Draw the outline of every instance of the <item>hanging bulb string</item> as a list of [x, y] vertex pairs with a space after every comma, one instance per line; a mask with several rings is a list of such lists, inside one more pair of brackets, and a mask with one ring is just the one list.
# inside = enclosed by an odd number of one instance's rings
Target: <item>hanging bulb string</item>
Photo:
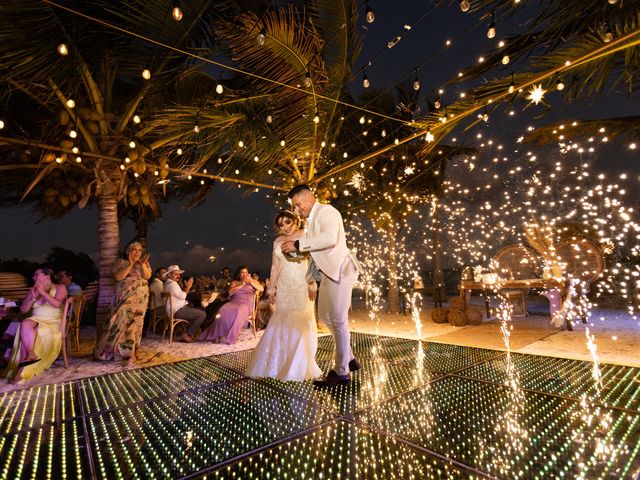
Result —
[[[640, 38], [632, 40], [640, 34], [640, 28], [637, 28], [611, 43], [602, 46], [570, 62], [559, 65], [547, 71], [539, 73], [534, 78], [516, 86], [516, 90], [522, 90], [540, 83], [556, 75], [573, 69], [615, 53], [640, 45]], [[352, 168], [360, 163], [366, 162], [387, 151], [418, 138], [423, 135], [429, 130], [433, 133], [451, 127], [451, 122], [444, 123], [433, 121], [424, 128], [425, 122], [421, 122], [423, 127], [419, 131], [399, 140], [398, 145], [394, 143], [381, 148], [376, 151], [366, 155], [361, 155], [350, 162], [346, 162], [331, 169], [324, 174], [313, 180], [317, 183], [331, 176]], [[455, 124], [481, 110], [486, 106], [486, 102], [476, 103], [455, 114]], [[495, 104], [513, 95], [506, 90], [504, 92], [491, 98]], [[623, 43], [631, 39], [628, 44]]]
[[[409, 26], [409, 30], [403, 27], [403, 34], [408, 35], [404, 31], [410, 32], [417, 24], [425, 18], [433, 11], [437, 8], [435, 4], [428, 9], [424, 12], [414, 21], [410, 24], [405, 24]], [[378, 58], [382, 56], [386, 52], [391, 49], [385, 46], [378, 52], [360, 68], [355, 71], [360, 71], [364, 68], [371, 67]], [[401, 35], [396, 35], [394, 39], [399, 37]], [[388, 45], [391, 42], [387, 42]], [[352, 81], [355, 77], [354, 75]]]
[[[196, 59], [209, 64], [250, 77], [254, 78], [295, 91], [309, 95], [312, 94], [305, 89], [294, 86], [253, 73], [243, 70], [239, 68], [224, 64], [153, 39], [144, 35], [138, 34], [130, 31], [101, 19], [86, 14], [57, 3], [51, 0], [43, 0], [43, 2], [106, 27], [137, 38], [191, 58]], [[315, 94], [317, 98], [325, 100], [334, 103], [372, 115], [389, 119], [396, 122], [401, 121], [396, 118], [371, 110], [337, 99], [318, 94]]]
[[[472, 26], [456, 36], [449, 44], [442, 47], [434, 54], [420, 63], [416, 68], [421, 68], [429, 64], [440, 56], [444, 52], [470, 33], [483, 24], [483, 19], [480, 19]], [[394, 83], [366, 102], [363, 107], [365, 108], [374, 103], [384, 95], [400, 84], [412, 75], [415, 71], [415, 68], [399, 79]], [[416, 99], [416, 103], [427, 98], [428, 94], [427, 92]], [[358, 112], [351, 112], [345, 117], [350, 120], [353, 116], [358, 114]]]

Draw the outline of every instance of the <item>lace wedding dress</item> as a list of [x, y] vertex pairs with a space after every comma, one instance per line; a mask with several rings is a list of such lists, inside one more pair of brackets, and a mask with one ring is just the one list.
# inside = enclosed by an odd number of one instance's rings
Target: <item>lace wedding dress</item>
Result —
[[306, 256], [299, 255], [294, 258], [285, 257], [281, 251], [281, 242], [275, 242], [274, 246], [271, 278], [276, 290], [276, 298], [275, 311], [270, 320], [262, 337], [255, 350], [246, 372], [247, 377], [270, 377], [285, 381], [299, 381], [319, 377], [322, 373], [315, 360], [317, 348], [317, 331], [313, 303], [308, 296], [308, 285], [305, 278], [309, 261]]

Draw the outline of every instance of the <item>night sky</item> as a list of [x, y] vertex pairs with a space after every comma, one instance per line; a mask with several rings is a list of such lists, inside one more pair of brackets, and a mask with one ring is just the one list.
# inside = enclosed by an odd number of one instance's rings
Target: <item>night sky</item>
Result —
[[[237, 188], [224, 186], [215, 188], [207, 201], [198, 208], [187, 210], [177, 204], [163, 206], [162, 219], [150, 227], [149, 234], [150, 259], [153, 267], [177, 263], [191, 274], [216, 273], [226, 264], [233, 269], [242, 262], [266, 275], [270, 266], [273, 218], [277, 209], [266, 190], [243, 197]], [[454, 39], [479, 21], [476, 14], [461, 14], [455, 1], [449, 8], [442, 8], [427, 15], [410, 30], [403, 29], [404, 25], [412, 24], [431, 8], [429, 2], [413, 0], [397, 2], [373, 0], [369, 2], [376, 14], [376, 21], [372, 24], [359, 23], [364, 39], [362, 52], [355, 66], [351, 91], [356, 97], [362, 90], [360, 68], [374, 57], [374, 63], [366, 69], [372, 88], [391, 85], [407, 75], [412, 81], [414, 67], [433, 57], [441, 48], [447, 38]], [[97, 214], [95, 208], [76, 209], [61, 220], [49, 220], [36, 224], [37, 217], [26, 208], [2, 208], [0, 212], [0, 223], [3, 227], [0, 255], [2, 259], [16, 257], [40, 261], [53, 245], [84, 252], [97, 258], [98, 242]], [[515, 141], [529, 124], [541, 125], [562, 119], [591, 118], [637, 114], [638, 104], [627, 99], [624, 85], [619, 85], [606, 99], [584, 100], [573, 103], [561, 103], [550, 94], [551, 111], [539, 118], [546, 110], [539, 106], [518, 112], [515, 118], [504, 115], [493, 115], [489, 124], [479, 127], [483, 133], [504, 142], [507, 153], [518, 147]], [[474, 64], [478, 56], [490, 46], [484, 23], [466, 35], [456, 44], [420, 68], [419, 75], [425, 92], [440, 87], [445, 80], [454, 76], [465, 67]], [[639, 154], [630, 152], [618, 143], [584, 157], [594, 162], [597, 169], [636, 171]], [[517, 32], [518, 18], [511, 25], [499, 26], [496, 41], [504, 34]], [[123, 244], [134, 237], [131, 223], [125, 223], [120, 231]], [[445, 101], [453, 101], [455, 92], [462, 89], [464, 85], [446, 86]], [[470, 143], [478, 128], [464, 134], [457, 134], [458, 142]], [[387, 42], [400, 34], [403, 38], [391, 49], [386, 48]], [[518, 66], [509, 65], [503, 74]]]

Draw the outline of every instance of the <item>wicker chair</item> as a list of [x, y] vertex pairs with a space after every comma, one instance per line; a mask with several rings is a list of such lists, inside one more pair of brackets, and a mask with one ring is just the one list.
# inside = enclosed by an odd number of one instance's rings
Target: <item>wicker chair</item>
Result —
[[68, 357], [70, 354], [70, 342], [73, 342], [76, 350], [79, 350], [79, 327], [83, 309], [85, 302], [85, 297], [82, 295], [68, 297], [64, 305], [61, 328], [62, 340], [62, 352], [64, 367], [68, 369]]
[[164, 339], [168, 329], [169, 333], [169, 343], [172, 344], [173, 340], [174, 330], [177, 325], [182, 324], [188, 325], [189, 322], [185, 319], [174, 318], [173, 306], [173, 302], [171, 293], [163, 292], [161, 295], [164, 305], [165, 313], [165, 317], [163, 332], [163, 339]]
[[[493, 262], [497, 270], [499, 278], [506, 280], [522, 280], [536, 278], [539, 268], [539, 262], [534, 251], [525, 245], [519, 244], [515, 244], [504, 247], [498, 251], [494, 257]], [[528, 289], [505, 289], [500, 292], [502, 296], [506, 297], [512, 305], [512, 317], [527, 317], [527, 312], [526, 297], [528, 293]]]
[[149, 328], [151, 332], [154, 339], [156, 335], [156, 331], [157, 327], [161, 321], [164, 326], [165, 315], [166, 317], [165, 309], [160, 298], [157, 298], [154, 292], [150, 291], [149, 296], [150, 323]]
[[[589, 292], [591, 284], [601, 276], [604, 270], [604, 257], [599, 247], [591, 241], [583, 238], [573, 238], [560, 244], [556, 248], [556, 253], [560, 262], [564, 268], [564, 275], [567, 281], [575, 280], [579, 280], [576, 289], [576, 295], [586, 296]], [[586, 316], [585, 312], [581, 312], [582, 321], [586, 324]], [[566, 327], [571, 330], [571, 325], [569, 322]]]

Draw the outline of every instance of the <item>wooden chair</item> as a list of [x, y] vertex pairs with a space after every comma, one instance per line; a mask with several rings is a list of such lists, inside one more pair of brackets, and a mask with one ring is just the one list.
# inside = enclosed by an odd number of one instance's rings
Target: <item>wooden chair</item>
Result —
[[164, 326], [164, 322], [166, 315], [166, 311], [163, 307], [162, 299], [156, 297], [155, 292], [149, 291], [149, 303], [151, 311], [150, 328], [154, 339], [156, 335], [156, 329], [159, 322], [162, 321]]
[[[578, 280], [574, 290], [577, 296], [586, 296], [589, 292], [591, 284], [601, 276], [604, 270], [604, 257], [599, 247], [591, 241], [583, 238], [577, 238], [575, 237], [559, 244], [556, 248], [556, 253], [560, 262], [564, 268], [564, 275], [567, 281], [567, 284], [573, 280]], [[583, 323], [587, 323], [585, 311], [581, 313]], [[567, 320], [567, 329], [572, 330], [571, 324]]]
[[83, 295], [69, 296], [64, 305], [61, 327], [62, 345], [62, 351], [64, 367], [68, 369], [68, 356], [70, 356], [70, 341], [74, 342], [75, 350], [79, 351], [79, 326], [85, 300]]
[[[523, 280], [536, 278], [539, 268], [539, 261], [534, 251], [528, 247], [522, 244], [515, 244], [504, 247], [498, 251], [494, 257], [493, 262], [497, 270], [499, 278], [507, 280]], [[528, 289], [506, 289], [499, 292], [512, 304], [512, 317], [525, 317], [528, 315], [527, 310], [526, 298], [528, 294]]]
[[248, 318], [250, 324], [253, 332], [254, 338], [257, 336], [256, 331], [256, 324], [258, 312], [258, 307], [259, 297], [261, 292], [256, 291], [254, 295], [253, 300], [252, 310]]
[[163, 340], [165, 337], [168, 329], [170, 334], [169, 343], [172, 344], [174, 330], [176, 325], [183, 323], [188, 325], [188, 321], [184, 319], [179, 319], [174, 317], [172, 298], [171, 294], [164, 291], [161, 295], [163, 302], [165, 315], [164, 315]]

